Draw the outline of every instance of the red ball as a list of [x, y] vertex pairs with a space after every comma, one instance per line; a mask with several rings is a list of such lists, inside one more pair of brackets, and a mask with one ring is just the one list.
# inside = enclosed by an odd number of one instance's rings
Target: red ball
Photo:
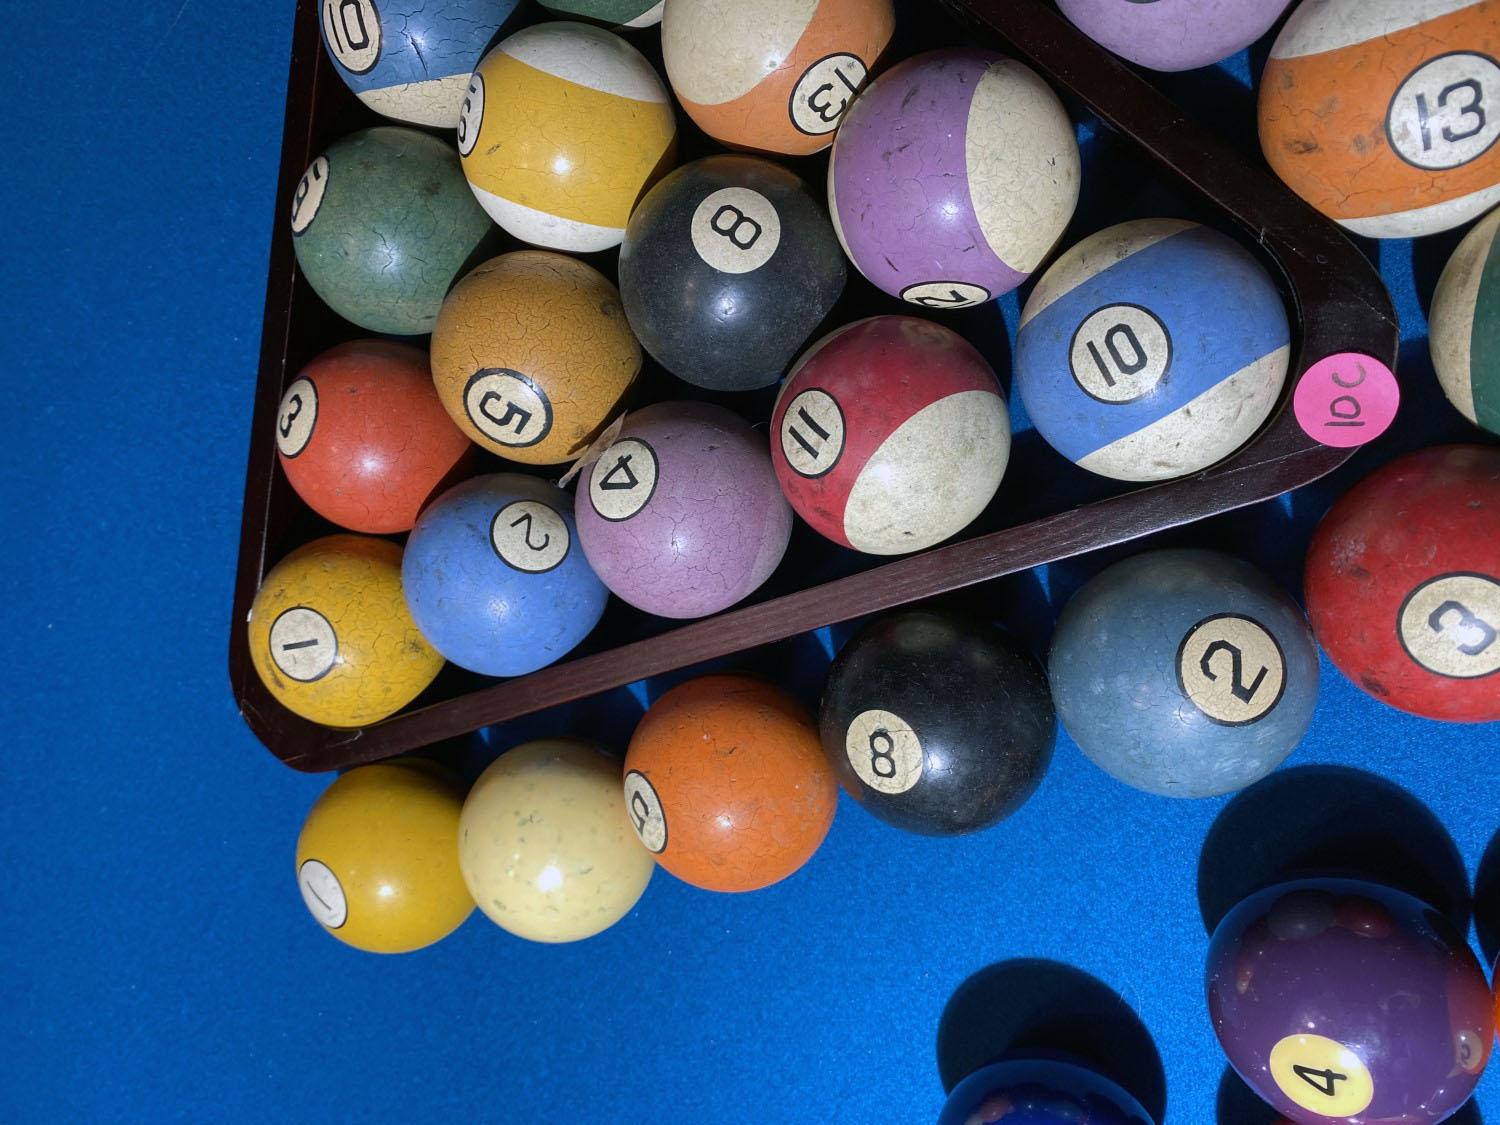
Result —
[[444, 409], [433, 384], [426, 352], [408, 345], [375, 340], [358, 340], [334, 347], [315, 358], [286, 389], [276, 415], [276, 438], [281, 464], [298, 495], [319, 514], [342, 528], [379, 535], [410, 530], [425, 503], [462, 463], [472, 447]]
[[815, 343], [794, 366], [780, 393], [772, 417], [772, 457], [781, 487], [794, 508], [815, 530], [835, 542], [872, 554], [898, 554], [926, 548], [960, 531], [982, 512], [997, 490], [1010, 453], [1010, 425], [1001, 389], [990, 366], [970, 344], [948, 328], [908, 316], [879, 316], [844, 327]]
[[1427, 449], [1396, 460], [1363, 480], [1336, 503], [1315, 532], [1305, 565], [1305, 593], [1312, 627], [1330, 658], [1352, 681], [1373, 696], [1401, 710], [1436, 719], [1464, 722], [1500, 721], [1500, 450], [1475, 444]]

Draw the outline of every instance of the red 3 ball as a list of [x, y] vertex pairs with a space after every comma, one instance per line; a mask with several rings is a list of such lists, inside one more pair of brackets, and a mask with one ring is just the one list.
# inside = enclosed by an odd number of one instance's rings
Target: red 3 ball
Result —
[[1474, 444], [1426, 449], [1391, 462], [1358, 484], [1336, 503], [1315, 532], [1305, 564], [1305, 593], [1312, 628], [1334, 664], [1367, 693], [1401, 710], [1436, 719], [1460, 722], [1500, 721], [1500, 449]]
[[422, 506], [457, 469], [472, 447], [452, 421], [436, 393], [425, 351], [408, 345], [376, 340], [357, 340], [331, 348], [312, 360], [285, 389], [276, 417], [276, 439], [280, 461], [294, 490], [314, 511], [343, 528], [375, 535], [411, 530]]

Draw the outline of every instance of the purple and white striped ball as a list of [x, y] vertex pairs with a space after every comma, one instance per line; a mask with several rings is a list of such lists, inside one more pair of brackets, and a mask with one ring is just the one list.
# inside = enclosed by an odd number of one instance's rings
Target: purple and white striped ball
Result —
[[1060, 239], [1076, 207], [1080, 186], [1080, 156], [1072, 124], [1058, 96], [1027, 66], [990, 51], [945, 48], [913, 57], [881, 76], [853, 101], [834, 142], [828, 181], [830, 211], [843, 248], [863, 275], [884, 291], [926, 308], [959, 308], [979, 304], [1014, 289], [1042, 264]]

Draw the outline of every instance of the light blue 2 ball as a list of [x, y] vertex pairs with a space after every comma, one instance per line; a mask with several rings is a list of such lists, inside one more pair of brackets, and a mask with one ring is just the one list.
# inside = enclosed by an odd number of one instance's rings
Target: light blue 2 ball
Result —
[[473, 478], [447, 491], [423, 512], [409, 536], [402, 563], [403, 592], [421, 634], [449, 661], [480, 674], [509, 677], [525, 674], [555, 662], [579, 644], [594, 629], [605, 609], [608, 593], [587, 562], [577, 541], [572, 495], [539, 478], [504, 472]]
[[1272, 772], [1301, 741], [1309, 725], [1318, 695], [1319, 661], [1312, 633], [1299, 605], [1254, 566], [1209, 550], [1174, 550], [1147, 552], [1112, 566], [1083, 587], [1067, 605], [1058, 623], [1049, 658], [1049, 678], [1059, 719], [1083, 752], [1106, 772], [1135, 788], [1164, 796], [1207, 797], [1239, 790]]

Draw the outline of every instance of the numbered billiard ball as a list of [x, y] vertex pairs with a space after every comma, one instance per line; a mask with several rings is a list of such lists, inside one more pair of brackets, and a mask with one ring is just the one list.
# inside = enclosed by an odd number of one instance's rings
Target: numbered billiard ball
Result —
[[704, 132], [729, 146], [795, 155], [811, 154], [829, 146], [845, 112], [890, 41], [894, 28], [893, 0], [672, 0], [664, 8], [661, 33], [663, 58], [670, 84], [687, 113]]
[[1191, 222], [1160, 219], [1129, 222], [1094, 234], [1065, 253], [1042, 276], [1023, 309], [1015, 353], [1015, 385], [1038, 432], [1060, 454], [1093, 473], [1124, 481], [1157, 481], [1205, 469], [1237, 450], [1256, 433], [1277, 403], [1289, 366], [1290, 326], [1280, 295], [1267, 271], [1230, 237]]
[[526, 743], [504, 752], [477, 780], [463, 806], [459, 829], [459, 857], [463, 877], [481, 911], [500, 928], [527, 940], [548, 943], [572, 942], [591, 937], [614, 925], [637, 905], [656, 866], [631, 829], [621, 788], [621, 762], [592, 743], [556, 737]]
[[579, 476], [578, 529], [583, 550], [598, 576], [619, 598], [651, 614], [674, 618], [702, 617], [729, 607], [759, 588], [779, 564], [789, 541], [792, 518], [769, 461], [764, 442], [741, 418], [721, 407], [703, 403], [661, 403], [630, 414], [610, 446]]
[[377, 722], [404, 707], [430, 684], [443, 666], [443, 657], [422, 637], [407, 608], [401, 589], [401, 548], [387, 540], [344, 534], [317, 539], [288, 555], [267, 574], [252, 603], [247, 625], [252, 664], [274, 698], [296, 714], [325, 726], [351, 728]]
[[519, 0], [446, 0], [440, 5], [421, 0], [321, 0], [321, 28], [323, 43], [341, 78], [366, 106], [387, 117], [419, 125], [452, 130], [457, 125], [470, 74], [488, 46], [516, 10]]
[[666, 368], [689, 383], [715, 390], [736, 391], [766, 386], [777, 381], [840, 296], [846, 277], [844, 257], [823, 208], [795, 174], [760, 158], [713, 156], [677, 169], [649, 191], [630, 218], [619, 260], [620, 291], [630, 324], [645, 347]]
[[1073, 126], [1056, 94], [1026, 65], [989, 51], [945, 48], [908, 59], [877, 79], [853, 104], [836, 138], [828, 171], [829, 207], [842, 244], [860, 272], [883, 291], [932, 310], [974, 306], [1015, 289], [1049, 256], [1073, 215], [1080, 191], [1080, 157]]
[[1257, 569], [1238, 559], [1211, 551], [1170, 549], [1143, 553], [1111, 566], [1075, 593], [1059, 619], [1049, 657], [1049, 679], [1061, 723], [1086, 756], [1117, 779], [1144, 791], [1166, 796], [1208, 797], [1241, 789], [1274, 770], [1298, 744], [1308, 728], [1318, 695], [1319, 662], [1312, 634], [1298, 604]]
[[475, 907], [459, 868], [458, 830], [464, 790], [434, 763], [411, 759], [356, 767], [335, 780], [318, 799], [308, 815], [296, 845], [296, 875], [302, 898], [313, 918], [333, 936], [354, 947], [376, 953], [408, 952], [436, 943], [464, 922]]
[[828, 834], [837, 806], [837, 784], [820, 750], [816, 727], [801, 706], [782, 690], [744, 675], [710, 675], [686, 682], [665, 693], [650, 707], [632, 736], [625, 762], [624, 795], [630, 821], [640, 839], [661, 866], [683, 881], [704, 889], [726, 892], [756, 891], [790, 876], [808, 861]]
[[1055, 714], [1045, 676], [1037, 663], [987, 623], [935, 611], [911, 610], [878, 619], [862, 628], [845, 646], [831, 667], [820, 710], [820, 733], [824, 752], [844, 788], [872, 814], [899, 828], [930, 835], [955, 835], [989, 827], [1015, 811], [1035, 791], [1051, 758], [1055, 737]]
[[469, 670], [492, 676], [519, 676], [555, 662], [582, 641], [599, 621], [607, 601], [607, 590], [594, 574], [577, 543], [571, 494], [544, 480], [511, 472], [473, 477], [442, 494], [420, 517], [408, 540], [402, 562], [402, 585], [408, 607], [421, 633], [445, 658]]
[[1409, 238], [1457, 227], [1500, 201], [1500, 0], [1424, 0], [1420, 3], [1371, 3], [1367, 0], [1306, 0], [1292, 13], [1275, 42], [1260, 85], [1259, 130], [1265, 156], [1283, 181], [1317, 209], [1355, 233], [1373, 238]]
[[446, 480], [458, 472], [473, 446], [451, 421], [435, 393], [426, 353], [409, 345], [377, 340], [359, 340], [335, 346], [310, 362], [286, 388], [276, 415], [275, 436], [280, 462], [292, 486], [304, 502], [329, 521], [354, 531], [381, 534], [410, 530], [421, 508]]
[[1434, 367], [1446, 396], [1464, 417], [1492, 433], [1500, 434], [1500, 236], [1500, 208], [1475, 226], [1458, 246], [1443, 272], [1434, 296], [1430, 320], [1430, 349]]
[[1097, 43], [1132, 62], [1160, 71], [1173, 72], [1205, 67], [1234, 55], [1267, 33], [1291, 0], [1124, 0], [1059, 0], [1058, 6], [1071, 21]]
[[636, 49], [609, 31], [580, 22], [556, 22], [531, 26], [502, 41], [479, 64], [470, 79], [456, 136], [464, 170], [476, 198], [501, 227], [523, 241], [570, 252], [600, 251], [619, 245], [631, 210], [651, 181], [669, 166], [675, 149], [676, 123], [666, 89], [648, 61]]
[[551, 13], [564, 18], [584, 19], [617, 28], [642, 28], [657, 25], [661, 20], [665, 0], [539, 0], [540, 6]]
[[432, 376], [441, 401], [459, 428], [480, 446], [507, 459], [528, 464], [554, 464], [577, 458], [612, 420], [641, 368], [641, 350], [629, 327], [615, 287], [594, 268], [562, 254], [522, 250], [491, 259], [463, 278], [447, 297], [433, 329], [431, 345]]
[[1396, 708], [1430, 718], [1459, 722], [1500, 721], [1500, 449], [1469, 444], [1424, 450], [1397, 459], [1363, 480], [1335, 503], [1312, 537], [1305, 565], [1304, 589], [1314, 631], [1333, 663], [1359, 688]]
[[1007, 464], [1010, 447], [1009, 415], [993, 370], [970, 344], [947, 328], [911, 317], [882, 316], [850, 324], [815, 343], [797, 362], [780, 391], [772, 416], [772, 456], [782, 488], [799, 515], [824, 537], [866, 553], [884, 555], [917, 551], [954, 535], [975, 519], [994, 496]]
[[1352, 1125], [1419, 1125], [1444, 1120], [1470, 1096], [1487, 1061], [1494, 1030], [1489, 994], [1482, 969], [1460, 934], [1436, 911], [1404, 893], [1366, 882], [1329, 879], [1292, 882], [1259, 891], [1231, 910], [1211, 936], [1206, 973], [1209, 1014], [1219, 1041], [1237, 1074], [1278, 1112], [1298, 1122], [1344, 1121]]
[[382, 125], [353, 134], [334, 144], [310, 164], [295, 191], [290, 216], [294, 250], [303, 277], [336, 314], [367, 331], [397, 335], [428, 334], [450, 285], [492, 227], [466, 186], [458, 161], [448, 144], [418, 130]]
[[1132, 1096], [1097, 1072], [1069, 1062], [1048, 1058], [1019, 1058], [990, 1064], [971, 1074], [951, 1090], [937, 1125], [978, 1125], [983, 1122], [998, 1125], [1155, 1125]]

